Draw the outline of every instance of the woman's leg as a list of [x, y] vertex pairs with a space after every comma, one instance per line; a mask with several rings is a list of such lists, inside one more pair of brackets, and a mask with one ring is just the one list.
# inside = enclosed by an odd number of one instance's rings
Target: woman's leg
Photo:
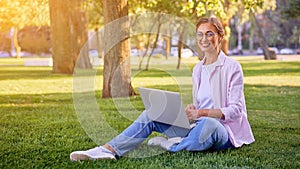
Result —
[[188, 134], [189, 130], [184, 128], [174, 126], [167, 124], [162, 123], [153, 121], [148, 118], [146, 111], [145, 111], [137, 118], [138, 119], [134, 122], [120, 134], [107, 143], [115, 152], [118, 156], [122, 156], [125, 153], [133, 149], [138, 145], [141, 143], [154, 131], [165, 134], [169, 137], [184, 137]]
[[196, 126], [191, 130], [187, 137], [184, 138], [179, 144], [171, 146], [169, 151], [174, 152], [176, 152], [184, 149], [188, 151], [201, 151], [209, 149], [219, 150], [222, 149], [226, 149], [232, 146], [229, 140], [228, 134], [226, 129], [225, 128], [220, 122], [213, 118], [207, 117], [201, 117], [200, 120], [196, 122]]

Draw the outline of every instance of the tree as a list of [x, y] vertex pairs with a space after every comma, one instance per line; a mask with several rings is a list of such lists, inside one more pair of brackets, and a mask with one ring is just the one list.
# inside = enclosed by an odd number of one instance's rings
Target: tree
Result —
[[128, 4], [127, 0], [103, 0], [104, 24], [105, 22], [104, 33], [104, 52], [105, 56], [104, 58], [103, 85], [102, 98], [113, 97], [125, 97], [135, 95], [135, 93], [131, 85], [131, 71], [129, 53], [130, 46], [129, 39], [129, 32], [128, 9]]
[[[275, 9], [276, 5], [276, 1], [274, 0], [269, 1], [257, 0], [252, 0], [236, 1], [236, 2], [228, 0], [225, 0], [224, 3], [228, 7], [224, 9], [228, 12], [226, 18], [231, 19], [235, 14], [235, 18], [238, 18], [237, 26], [237, 30], [240, 35], [241, 33], [241, 26], [242, 24], [250, 19], [252, 20], [253, 28], [256, 30], [258, 41], [263, 50], [265, 58], [266, 59], [276, 59], [276, 54], [274, 51], [270, 51], [264, 34], [255, 15], [257, 13], [262, 13], [267, 10], [271, 9]], [[241, 47], [241, 39], [238, 40], [240, 44], [238, 48], [239, 50]], [[229, 8], [234, 6], [234, 10]], [[228, 33], [231, 30], [226, 30], [226, 26], [225, 29]]]
[[284, 10], [283, 9], [283, 14], [284, 14], [289, 18], [295, 18], [300, 19], [300, 0], [291, 0], [293, 1], [288, 1], [290, 2]]
[[290, 39], [289, 38], [289, 43], [297, 44], [295, 46], [297, 49], [298, 47], [298, 43], [300, 43], [300, 38], [299, 40], [300, 34], [300, 29], [296, 26], [292, 29], [292, 33], [293, 33]]
[[28, 1], [20, 0], [1, 0], [0, 3], [0, 31], [7, 31], [13, 28], [14, 30], [13, 40], [16, 51], [17, 58], [20, 58], [20, 55], [21, 49], [19, 45], [17, 37], [18, 31], [20, 29], [21, 29], [26, 26], [32, 26], [30, 25], [39, 26], [49, 25], [49, 11], [47, 0], [38, 0], [40, 1], [32, 0], [26, 0]]
[[74, 73], [75, 66], [79, 68], [92, 68], [91, 64], [88, 57], [88, 50], [83, 46], [87, 41], [87, 18], [86, 13], [83, 9], [83, 0], [68, 0], [64, 1], [58, 0], [49, 0], [50, 15], [52, 34], [52, 44], [53, 66], [53, 73], [57, 73], [70, 74]]
[[103, 47], [102, 43], [103, 39], [103, 33], [104, 32], [100, 31], [100, 27], [103, 27], [104, 23], [103, 9], [103, 5], [102, 0], [87, 0], [88, 12], [89, 23], [88, 25], [89, 29], [93, 29], [95, 32], [95, 41], [97, 46], [96, 46], [98, 54], [98, 58], [103, 58], [102, 51], [103, 51]]
[[[166, 57], [167, 59], [170, 52], [171, 38], [175, 38], [170, 35], [176, 36], [176, 39], [178, 39], [177, 48], [178, 46], [178, 62], [177, 69], [181, 68], [180, 67], [181, 55], [181, 48], [188, 44], [183, 44], [183, 41], [185, 41], [186, 34], [190, 34], [192, 32], [188, 32], [183, 28], [186, 23], [187, 22], [182, 20], [192, 18], [194, 17], [190, 17], [190, 12], [183, 12], [183, 8], [187, 5], [187, 0], [173, 0], [167, 1], [161, 0], [151, 1], [153, 0], [141, 1], [131, 0], [130, 3], [133, 8], [131, 8], [131, 12], [136, 14], [143, 12], [156, 12], [157, 14], [150, 15], [158, 18], [151, 23], [150, 28], [150, 32], [155, 35], [155, 41], [151, 44], [149, 43], [152, 36], [148, 33], [146, 45], [146, 50], [143, 56], [146, 56], [149, 47], [153, 47], [147, 62], [146, 69], [148, 69], [151, 56], [152, 52], [157, 45], [159, 35], [163, 39], [165, 39], [166, 47]], [[166, 17], [166, 13], [174, 16], [171, 16], [169, 16], [169, 21], [167, 15]], [[140, 61], [140, 69], [144, 57]], [[175, 16], [182, 18], [180, 19], [176, 19]], [[170, 24], [167, 26], [162, 26], [162, 25]], [[193, 37], [195, 33], [193, 28]], [[176, 32], [176, 35], [172, 34]], [[161, 15], [165, 17], [161, 17]], [[166, 29], [168, 30], [161, 30]]]
[[264, 57], [266, 60], [275, 59], [277, 58], [275, 51], [271, 50], [270, 50], [264, 35], [260, 25], [255, 15], [255, 12], [261, 13], [267, 9], [275, 9], [276, 5], [273, 1], [265, 1], [263, 2], [262, 0], [258, 1], [247, 0], [246, 2], [245, 0], [245, 8], [249, 10], [250, 14], [250, 17], [255, 28], [257, 34], [258, 42], [260, 45], [263, 51]]
[[[297, 2], [300, 3], [300, 1], [281, 0], [277, 2], [276, 10], [269, 10], [263, 13], [264, 18], [264, 26], [269, 26], [268, 30], [272, 30], [270, 31], [265, 31], [266, 37], [269, 41], [269, 43], [273, 40], [277, 46], [281, 47], [283, 46], [287, 47], [291, 47], [293, 48], [297, 46], [299, 42], [297, 34], [295, 34], [295, 28], [299, 28], [300, 22], [300, 18], [295, 17], [291, 17], [285, 13], [290, 9], [288, 8], [293, 8], [297, 7]], [[293, 11], [293, 14], [296, 14], [297, 12], [293, 10], [289, 11], [289, 12]], [[298, 6], [300, 5], [299, 3]]]
[[264, 57], [266, 60], [275, 59], [276, 59], [276, 55], [275, 51], [269, 50], [269, 48], [267, 42], [258, 22], [253, 11], [251, 11], [250, 14], [253, 20], [253, 24], [255, 25], [255, 29], [258, 35], [257, 38], [258, 36], [258, 42], [260, 45], [263, 51]]
[[199, 0], [190, 0], [192, 1], [185, 2], [183, 7], [181, 11], [180, 12], [185, 14], [190, 19], [191, 19], [195, 24], [199, 17], [208, 16], [216, 16], [220, 19], [223, 26], [225, 30], [225, 35], [222, 41], [222, 49], [226, 54], [228, 51], [229, 42], [230, 34], [230, 22], [229, 22], [233, 15], [237, 14], [236, 13], [239, 9], [238, 2], [234, 0], [207, 0], [203, 1]]
[[[276, 0], [267, 1], [259, 0], [245, 0], [241, 1], [231, 0], [208, 0], [204, 1], [194, 0], [189, 1], [190, 5], [186, 5], [185, 11], [191, 12], [191, 16], [196, 13], [198, 17], [204, 15], [209, 16], [213, 15], [218, 16], [221, 20], [222, 24], [225, 29], [225, 36], [222, 42], [222, 48], [225, 53], [227, 53], [229, 44], [229, 40], [231, 32], [230, 29], [230, 21], [233, 16], [238, 15], [241, 21], [244, 20], [244, 21], [248, 20], [244, 18], [245, 14], [250, 14], [254, 18], [252, 14], [257, 13], [261, 13], [267, 10], [271, 9], [275, 9], [276, 5]], [[265, 52], [270, 59], [271, 57], [267, 49], [264, 44]], [[259, 34], [260, 38], [264, 36], [263, 34]], [[257, 29], [261, 29], [260, 27], [256, 27]], [[261, 43], [264, 39], [260, 39]], [[251, 9], [252, 13], [248, 10]], [[261, 31], [256, 31], [259, 33]]]

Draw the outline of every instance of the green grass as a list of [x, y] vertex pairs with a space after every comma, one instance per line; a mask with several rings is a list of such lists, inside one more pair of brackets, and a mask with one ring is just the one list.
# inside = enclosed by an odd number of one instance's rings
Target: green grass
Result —
[[[121, 99], [101, 99], [102, 81], [102, 68], [97, 68], [97, 72], [94, 80], [95, 92], [80, 93], [77, 98], [72, 89], [74, 77], [69, 75], [61, 75], [51, 74], [51, 67], [24, 67], [18, 64], [14, 64], [15, 59], [0, 59], [0, 96], [0, 168], [300, 168], [300, 66], [300, 62], [264, 61], [260, 59], [249, 59], [235, 58], [242, 63], [245, 77], [245, 94], [249, 118], [256, 141], [252, 144], [238, 149], [218, 152], [200, 152], [196, 153], [183, 151], [176, 153], [170, 153], [148, 147], [143, 144], [137, 150], [132, 152], [116, 161], [97, 161], [69, 162], [69, 155], [72, 151], [92, 148], [98, 144], [110, 139], [116, 133], [120, 132], [130, 124], [132, 119], [136, 118], [143, 108], [143, 104], [139, 96], [130, 97], [132, 108], [128, 108], [127, 102]], [[148, 71], [137, 71], [136, 65], [132, 65], [134, 75], [132, 79], [134, 87], [143, 86], [183, 92], [185, 103], [191, 102], [191, 83], [189, 79], [192, 66], [198, 61], [194, 58], [182, 60], [189, 66], [181, 71], [175, 70], [176, 60], [162, 66], [154, 65], [160, 62], [158, 58], [153, 58], [152, 68]], [[96, 98], [97, 110], [82, 112], [93, 106], [83, 101], [92, 101]], [[97, 116], [94, 112], [100, 112], [101, 116]], [[153, 152], [161, 152], [157, 155], [152, 155]], [[146, 157], [144, 158], [131, 158], [133, 157]], [[17, 63], [23, 63], [19, 59]], [[106, 130], [108, 126], [113, 128]], [[73, 95], [77, 100], [73, 100]]]

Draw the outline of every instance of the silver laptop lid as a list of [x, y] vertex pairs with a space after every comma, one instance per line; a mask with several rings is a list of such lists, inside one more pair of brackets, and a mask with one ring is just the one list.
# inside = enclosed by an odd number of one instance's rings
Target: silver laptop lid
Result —
[[152, 120], [185, 128], [190, 128], [190, 125], [187, 117], [184, 110], [180, 95], [178, 92], [174, 92], [156, 89], [147, 88], [139, 87], [140, 94], [147, 112], [148, 117]]

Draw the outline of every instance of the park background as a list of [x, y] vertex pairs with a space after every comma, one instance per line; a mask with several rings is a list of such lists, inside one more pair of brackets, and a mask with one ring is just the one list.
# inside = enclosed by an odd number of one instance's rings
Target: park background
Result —
[[[299, 52], [300, 35], [299, 24], [299, 1], [251, 1], [210, 0], [202, 1], [192, 0], [173, 1], [151, 0], [146, 1], [124, 0], [109, 1], [83, 0], [69, 1], [51, 0], [1, 0], [0, 5], [0, 27], [1, 33], [0, 52], [0, 91], [1, 135], [0, 164], [1, 168], [203, 168], [299, 168], [300, 123], [299, 118], [300, 75]], [[138, 94], [137, 87], [142, 86], [181, 92], [186, 103], [191, 102], [191, 84], [189, 80], [192, 68], [202, 57], [193, 40], [194, 33], [192, 29], [182, 29], [187, 25], [195, 23], [200, 16], [213, 16], [220, 18], [227, 32], [223, 45], [224, 51], [242, 64], [245, 77], [245, 94], [248, 112], [248, 117], [252, 127], [256, 142], [249, 146], [245, 146], [239, 149], [220, 152], [206, 152], [200, 153], [182, 152], [174, 154], [165, 152], [155, 156], [140, 158], [133, 158], [129, 155], [117, 161], [92, 161], [76, 163], [69, 162], [69, 154], [75, 150], [92, 148], [97, 145], [94, 139], [84, 125], [76, 105], [74, 99], [74, 80], [80, 72], [89, 72], [80, 76], [94, 78], [92, 91], [85, 92], [94, 95], [105, 123], [113, 127], [116, 132], [123, 131], [139, 113], [124, 110], [126, 115], [119, 113], [119, 109], [115, 104], [115, 97], [128, 97], [136, 110], [142, 111], [143, 104]], [[121, 34], [124, 29], [126, 38], [116, 45], [106, 48], [112, 34]], [[125, 16], [128, 27], [120, 29], [121, 25], [111, 29], [102, 29], [108, 24]], [[121, 69], [122, 78], [116, 79], [116, 83], [105, 83], [107, 78]], [[145, 29], [145, 27], [153, 28], [137, 35], [129, 35], [136, 29]], [[116, 95], [105, 88], [112, 85], [121, 91]], [[188, 79], [182, 84], [178, 84], [177, 78]], [[146, 157], [133, 151], [132, 156]], [[138, 20], [146, 17], [148, 22]], [[162, 20], [166, 15], [168, 20]], [[165, 25], [172, 25], [166, 29]]]

